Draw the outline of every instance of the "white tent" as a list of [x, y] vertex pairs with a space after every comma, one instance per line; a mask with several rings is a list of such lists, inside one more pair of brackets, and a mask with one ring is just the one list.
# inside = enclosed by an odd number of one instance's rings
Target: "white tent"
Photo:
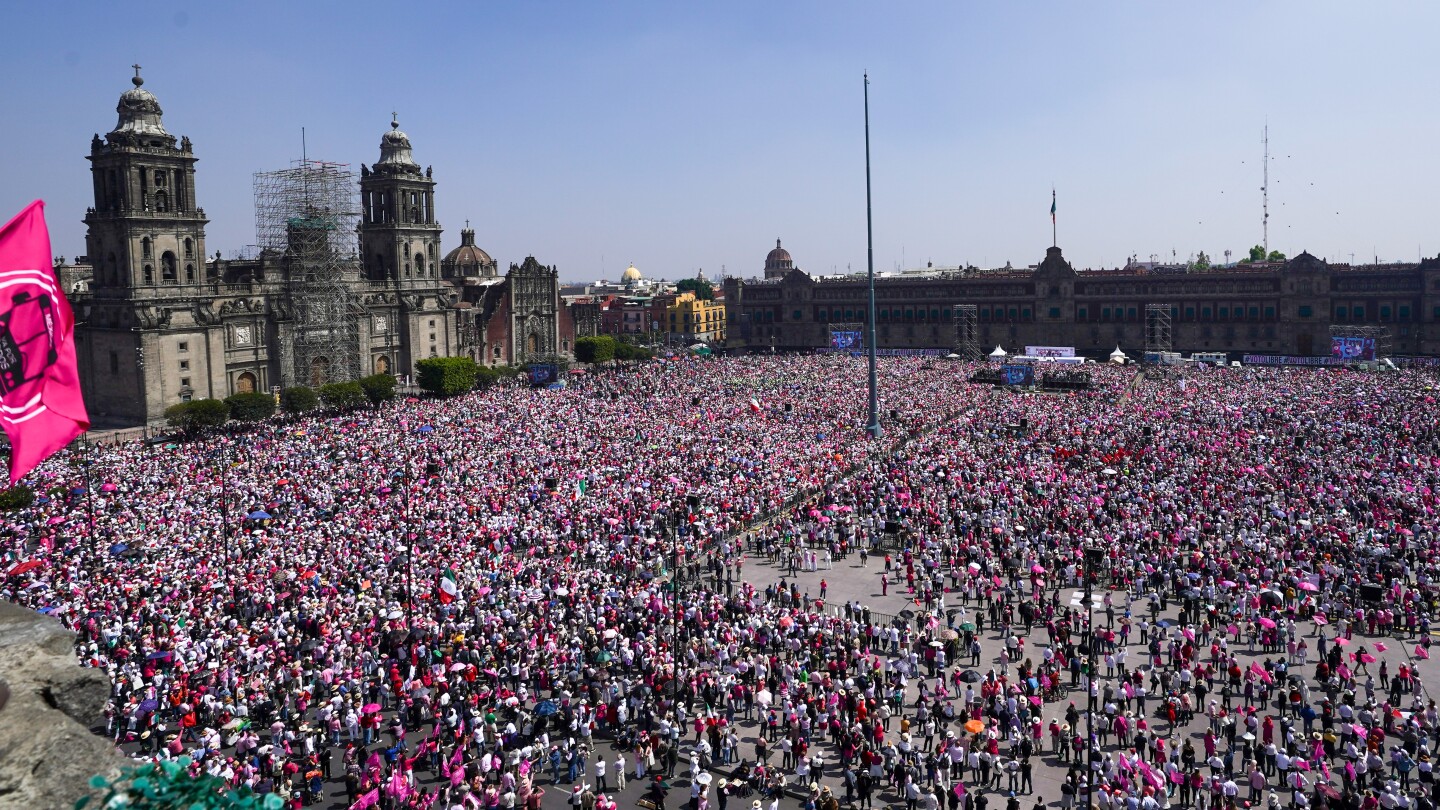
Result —
[[1000, 346], [999, 345], [988, 355], [992, 359], [1002, 359], [1008, 357], [1008, 353]]
[[1123, 364], [1128, 360], [1128, 356], [1117, 346], [1114, 351], [1109, 356], [1110, 363]]

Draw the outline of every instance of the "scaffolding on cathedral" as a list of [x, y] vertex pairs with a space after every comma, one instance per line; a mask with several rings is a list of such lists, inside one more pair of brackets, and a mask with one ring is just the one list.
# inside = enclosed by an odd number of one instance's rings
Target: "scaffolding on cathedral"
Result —
[[[290, 322], [290, 341], [284, 339], [285, 323], [281, 327], [281, 378], [285, 385], [305, 384], [313, 386], [359, 379], [361, 370], [359, 351], [359, 324], [364, 309], [350, 286], [358, 268], [356, 231], [359, 217], [356, 175], [344, 164], [305, 159], [294, 161], [289, 169], [254, 173], [255, 214], [258, 244], [262, 251], [273, 251], [283, 256], [287, 269]], [[288, 341], [291, 357], [285, 357]]]

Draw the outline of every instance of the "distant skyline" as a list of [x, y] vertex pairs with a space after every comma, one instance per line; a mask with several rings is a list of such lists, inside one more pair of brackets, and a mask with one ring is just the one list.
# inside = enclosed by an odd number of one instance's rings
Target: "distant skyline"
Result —
[[1432, 54], [1440, 4], [1305, 2], [1023, 4], [810, 2], [318, 4], [261, 2], [243, 4], [15, 4], [0, 13], [13, 36], [0, 61], [7, 75], [7, 148], [0, 150], [0, 218], [7, 219], [34, 198], [45, 199], [55, 254], [84, 253], [84, 212], [93, 201], [87, 155], [91, 134], [113, 128], [115, 105], [138, 61], [170, 132], [195, 143], [198, 201], [208, 215], [207, 248], [228, 255], [255, 242], [251, 177], [300, 157], [303, 126], [311, 157], [358, 165], [377, 161], [379, 140], [395, 111], [421, 165], [433, 166], [446, 251], [458, 245], [466, 219], [502, 269], [532, 254], [567, 281], [616, 280], [631, 261], [649, 278], [756, 276], [778, 236], [802, 269], [821, 274], [865, 269], [862, 72], [869, 71], [877, 271], [938, 265], [1022, 266], [1039, 262], [1051, 240], [1050, 191], [1056, 189], [1059, 245], [1078, 268], [1122, 265], [1129, 256], [1181, 261], [1202, 250], [1217, 264], [1261, 241], [1261, 131], [1268, 120], [1270, 136], [1270, 247], [1293, 256], [1303, 250], [1333, 261], [1411, 261], [1440, 252], [1432, 190], [1440, 173], [1440, 114], [1432, 100], [1440, 69]]

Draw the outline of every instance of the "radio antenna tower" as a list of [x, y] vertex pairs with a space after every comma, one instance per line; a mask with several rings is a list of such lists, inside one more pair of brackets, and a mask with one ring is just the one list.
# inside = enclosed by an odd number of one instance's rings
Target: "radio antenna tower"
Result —
[[1264, 149], [1263, 162], [1262, 197], [1262, 234], [1263, 240], [1262, 244], [1265, 252], [1264, 260], [1268, 260], [1269, 253], [1268, 246], [1268, 165], [1269, 161], [1268, 150], [1268, 121], [1262, 132], [1262, 141]]

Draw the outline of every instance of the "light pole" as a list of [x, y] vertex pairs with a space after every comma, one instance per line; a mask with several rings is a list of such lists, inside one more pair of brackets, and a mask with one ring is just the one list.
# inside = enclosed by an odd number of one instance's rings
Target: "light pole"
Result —
[[88, 439], [82, 438], [75, 443], [82, 456], [75, 461], [82, 470], [84, 484], [89, 527], [89, 535], [88, 542], [94, 559], [98, 561], [102, 559], [101, 553], [96, 545], [96, 525], [92, 491], [93, 487], [90, 472], [92, 462], [91, 455], [94, 446]]
[[1086, 766], [1087, 770], [1086, 787], [1086, 807], [1089, 808], [1093, 802], [1094, 783], [1097, 779], [1094, 769], [1094, 741], [1093, 726], [1097, 700], [1095, 681], [1096, 659], [1095, 649], [1096, 635], [1094, 631], [1093, 587], [1096, 568], [1104, 558], [1105, 552], [1103, 548], [1088, 542], [1083, 547], [1084, 590], [1087, 615], [1087, 665]]
[[221, 494], [220, 502], [222, 518], [223, 553], [227, 560], [231, 555], [232, 547], [230, 532], [230, 520], [228, 514], [228, 499], [227, 470], [230, 458], [228, 445], [222, 439], [220, 445], [220, 472]]

